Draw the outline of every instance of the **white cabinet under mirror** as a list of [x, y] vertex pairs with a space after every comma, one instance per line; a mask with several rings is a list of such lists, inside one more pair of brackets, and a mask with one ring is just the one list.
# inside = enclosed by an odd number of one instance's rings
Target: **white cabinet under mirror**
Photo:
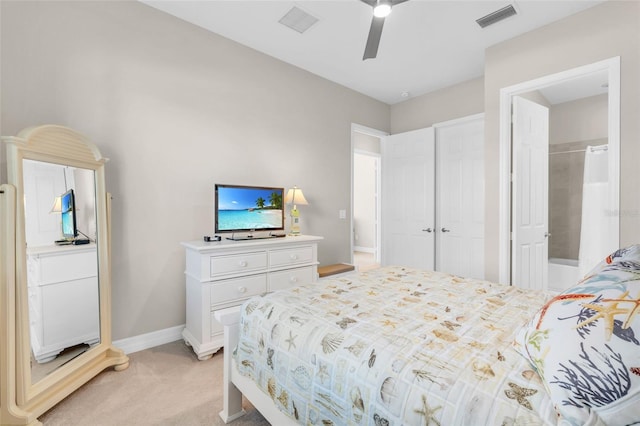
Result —
[[42, 370], [42, 364], [48, 364], [57, 359], [60, 364], [88, 349], [99, 342], [99, 303], [96, 252], [94, 244], [79, 245], [47, 246], [27, 248], [27, 273], [29, 300], [30, 336], [32, 355], [36, 362], [32, 364], [32, 382], [36, 377], [34, 370]]
[[105, 189], [104, 164], [106, 160], [95, 145], [76, 131], [62, 126], [47, 125], [25, 129], [18, 136], [3, 138], [7, 148], [8, 185], [3, 186], [0, 218], [3, 222], [2, 246], [12, 250], [3, 250], [1, 277], [4, 297], [0, 332], [2, 393], [0, 397], [0, 425], [39, 424], [38, 417], [103, 370], [111, 366], [120, 371], [128, 367], [128, 356], [111, 344], [110, 238], [110, 196]]

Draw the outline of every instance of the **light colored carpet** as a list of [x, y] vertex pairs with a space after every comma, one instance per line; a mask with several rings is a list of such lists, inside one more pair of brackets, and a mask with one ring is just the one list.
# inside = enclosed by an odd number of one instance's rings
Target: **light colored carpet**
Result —
[[[218, 414], [222, 408], [222, 380], [223, 352], [220, 351], [207, 361], [199, 361], [191, 349], [181, 340], [128, 355], [131, 363], [128, 369], [120, 372], [109, 369], [104, 371], [38, 419], [46, 426], [87, 426], [158, 425], [177, 426], [224, 425]], [[243, 405], [248, 414], [232, 423], [235, 426], [255, 425], [266, 426], [270, 425], [251, 404], [245, 400]]]

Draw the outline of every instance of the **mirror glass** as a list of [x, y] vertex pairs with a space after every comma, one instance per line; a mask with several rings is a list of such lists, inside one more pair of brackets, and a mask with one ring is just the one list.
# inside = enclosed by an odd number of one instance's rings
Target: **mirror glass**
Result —
[[96, 186], [94, 170], [25, 159], [23, 165], [24, 200], [28, 299], [29, 331], [31, 350], [31, 383], [35, 384], [58, 368], [81, 355], [100, 342], [100, 323], [99, 300], [96, 211]]

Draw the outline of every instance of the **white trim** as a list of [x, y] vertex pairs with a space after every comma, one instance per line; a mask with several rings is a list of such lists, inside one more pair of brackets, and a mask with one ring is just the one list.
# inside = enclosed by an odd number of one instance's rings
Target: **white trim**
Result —
[[[608, 121], [609, 164], [610, 170], [618, 170], [618, 174], [610, 176], [612, 180], [611, 184], [610, 203], [614, 219], [614, 226], [619, 229], [620, 165], [620, 56], [601, 61], [503, 88], [500, 90], [499, 133], [500, 152], [499, 161], [499, 257], [498, 261], [499, 269], [498, 283], [510, 284], [511, 234], [511, 224], [510, 220], [511, 204], [510, 192], [511, 170], [511, 101], [513, 96], [552, 85], [587, 74], [607, 70], [609, 83], [608, 100]], [[617, 237], [619, 246], [619, 231]]]
[[484, 111], [483, 113], [479, 113], [467, 116], [441, 122], [433, 124], [433, 128], [438, 128], [450, 126], [454, 126], [459, 124], [484, 118]]
[[185, 327], [185, 324], [173, 327], [123, 339], [119, 340], [113, 342], [113, 345], [128, 354], [155, 347], [161, 345], [183, 339], [182, 338], [182, 331]]
[[359, 246], [354, 246], [354, 251], [356, 251], [366, 253], [375, 253], [375, 248]]
[[351, 128], [352, 132], [356, 132], [372, 136], [381, 138], [389, 135], [389, 133], [365, 126], [354, 123], [352, 123]]
[[353, 150], [354, 154], [357, 154], [365, 156], [376, 157], [380, 158], [381, 156], [381, 154], [361, 149], [355, 149]]

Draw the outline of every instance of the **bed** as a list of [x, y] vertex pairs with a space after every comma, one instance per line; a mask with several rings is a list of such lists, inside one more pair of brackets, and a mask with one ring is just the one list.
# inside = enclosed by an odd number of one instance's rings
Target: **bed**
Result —
[[[572, 350], [552, 351], [548, 343], [556, 332], [561, 337], [575, 334], [577, 319], [559, 321], [554, 314], [554, 309], [568, 310], [574, 301], [584, 310], [585, 300], [595, 307], [603, 301], [593, 285], [567, 294], [581, 294], [574, 299], [436, 272], [393, 266], [336, 278], [252, 298], [239, 307], [220, 312], [217, 317], [225, 326], [224, 408], [220, 415], [226, 423], [242, 415], [242, 394], [273, 424], [364, 425], [499, 425], [630, 424], [640, 420], [637, 377], [631, 377], [627, 392], [613, 399], [623, 401], [622, 407], [601, 415], [603, 411], [563, 406], [570, 397], [554, 391], [555, 387], [572, 389], [549, 373], [558, 361], [548, 354], [558, 352], [572, 356]], [[593, 338], [601, 322], [607, 337], [607, 323], [587, 314], [581, 318]], [[629, 349], [631, 364], [640, 366], [637, 345]], [[624, 289], [620, 310], [632, 310], [632, 299], [624, 309], [629, 292]], [[626, 423], [611, 423], [621, 412], [626, 413]], [[598, 277], [599, 291], [605, 282]], [[576, 352], [574, 359], [581, 359], [582, 353]], [[624, 342], [634, 345], [632, 338]]]

